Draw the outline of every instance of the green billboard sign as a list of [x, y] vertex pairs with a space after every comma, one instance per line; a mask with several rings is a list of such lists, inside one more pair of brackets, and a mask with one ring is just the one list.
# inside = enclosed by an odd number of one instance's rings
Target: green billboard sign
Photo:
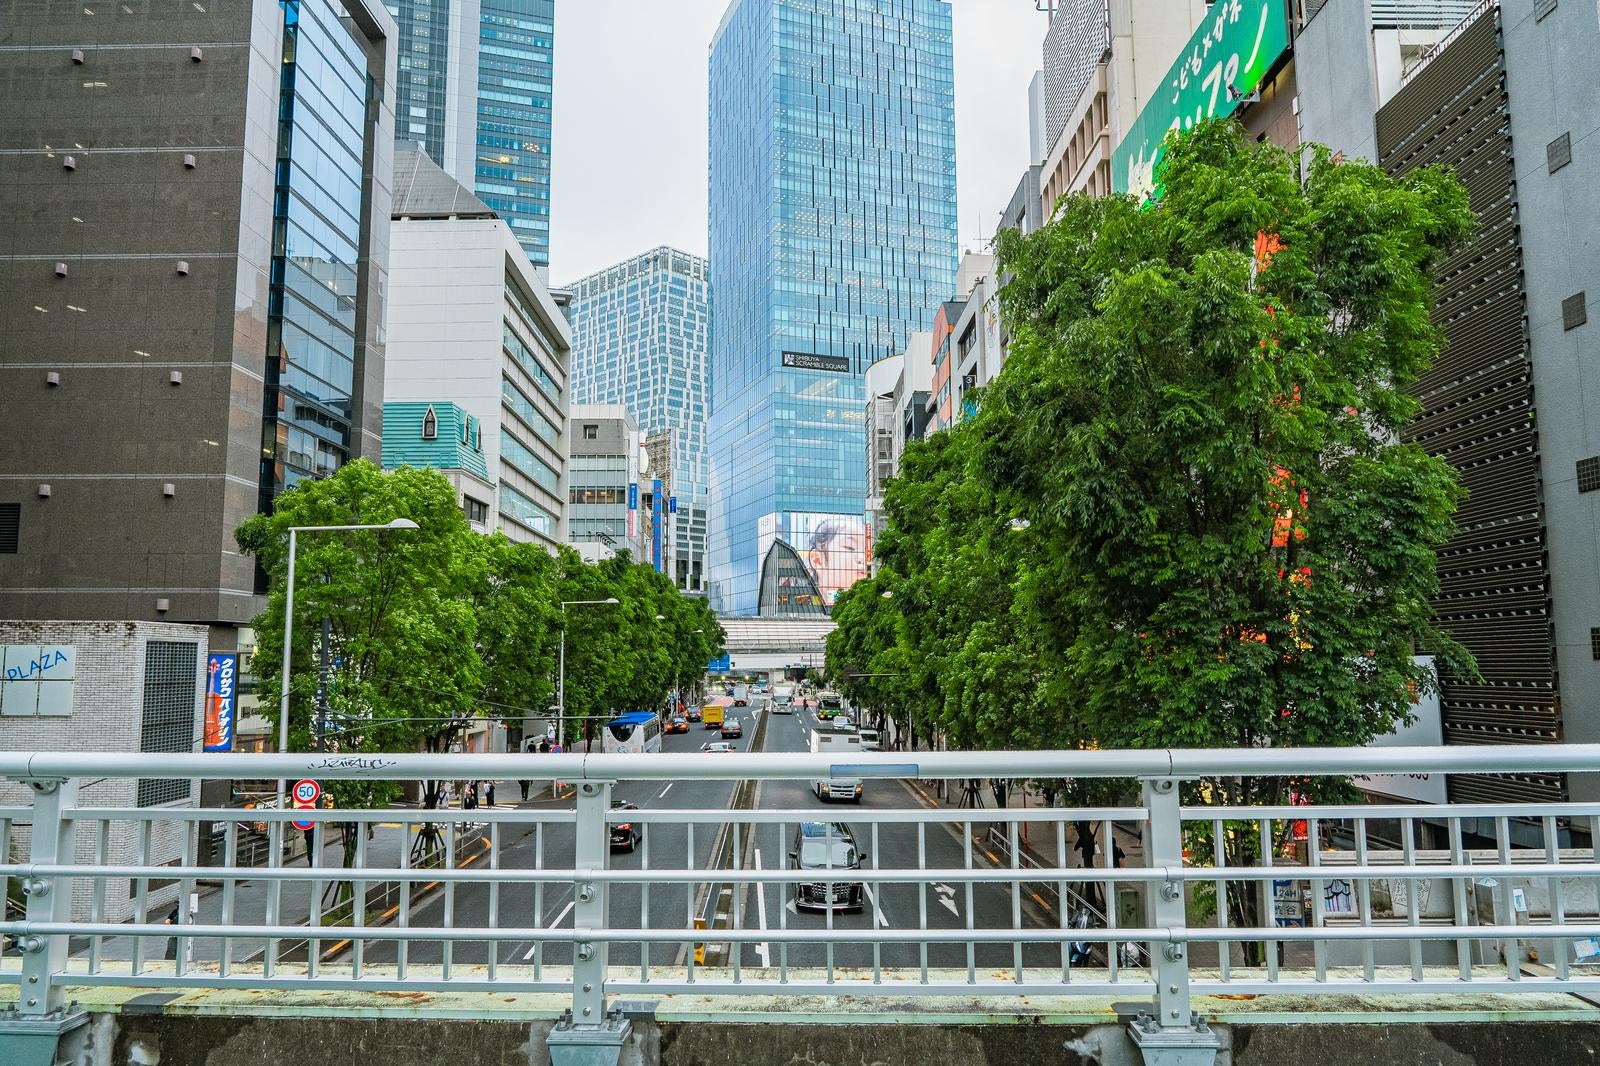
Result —
[[1289, 47], [1289, 26], [1286, 0], [1215, 0], [1167, 75], [1164, 83], [1141, 112], [1112, 155], [1112, 183], [1115, 190], [1149, 199], [1159, 198], [1160, 190], [1155, 176], [1160, 162], [1162, 141], [1170, 130], [1187, 130], [1205, 118], [1230, 116], [1263, 82], [1268, 71]]

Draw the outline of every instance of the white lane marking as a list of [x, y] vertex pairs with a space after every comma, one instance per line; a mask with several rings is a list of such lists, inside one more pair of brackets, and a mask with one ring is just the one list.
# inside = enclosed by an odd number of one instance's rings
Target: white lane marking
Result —
[[955, 892], [954, 887], [941, 883], [936, 883], [930, 887], [937, 893], [939, 903], [949, 910], [951, 914], [960, 917], [954, 900]]
[[[575, 905], [575, 900], [569, 900], [565, 906], [553, 920], [547, 924], [546, 928], [553, 928], [559, 926], [560, 922], [572, 911]], [[538, 943], [530, 947], [523, 957], [525, 961], [532, 959], [538, 948]]]
[[[758, 882], [754, 886], [756, 893], [758, 916], [758, 926], [763, 931], [768, 930], [765, 896], [765, 883]], [[754, 951], [763, 967], [770, 967], [770, 944], [764, 941], [756, 943]], [[754, 866], [758, 870], [763, 869], [760, 848], [754, 848]]]
[[879, 906], [874, 892], [871, 886], [867, 884], [865, 891], [872, 910], [876, 914], [878, 924], [882, 927], [887, 928], [891, 927], [891, 923], [881, 907]]
[[663, 798], [671, 788], [673, 783], [668, 783], [661, 791], [658, 795], [657, 799]]

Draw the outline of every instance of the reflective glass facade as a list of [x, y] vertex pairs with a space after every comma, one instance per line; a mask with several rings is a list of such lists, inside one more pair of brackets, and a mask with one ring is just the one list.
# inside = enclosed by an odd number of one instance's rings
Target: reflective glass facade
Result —
[[450, 11], [452, 0], [388, 0], [386, 5], [395, 19], [399, 32], [397, 69], [396, 140], [420, 142], [432, 160], [443, 166], [446, 160], [445, 151], [448, 64], [450, 59]]
[[328, 0], [283, 0], [284, 29], [274, 204], [273, 258], [271, 267], [261, 481], [261, 506], [267, 511], [275, 494], [305, 478], [330, 473], [350, 458], [357, 355], [358, 268], [369, 89], [366, 56]]
[[[829, 541], [828, 570], [838, 574], [857, 568], [843, 555], [851, 526], [825, 522], [830, 515], [862, 520], [865, 499], [864, 372], [871, 361], [903, 351], [907, 337], [954, 288], [957, 250], [951, 15], [947, 0], [734, 0], [712, 45], [710, 64], [710, 165], [709, 242], [714, 302], [711, 342], [709, 589], [713, 608], [729, 614], [755, 614], [762, 550], [785, 530], [846, 531]], [[795, 544], [801, 559], [819, 554], [812, 544]]]
[[673, 577], [679, 587], [694, 591], [704, 589], [708, 461], [706, 449], [707, 359], [709, 332], [707, 260], [663, 246], [572, 284], [571, 320], [573, 329], [572, 402], [585, 404], [624, 403], [646, 436], [672, 430], [671, 480], [678, 511], [671, 516]]
[[554, 0], [482, 0], [480, 25], [476, 183], [474, 193], [507, 221], [535, 267], [549, 265], [550, 168]]

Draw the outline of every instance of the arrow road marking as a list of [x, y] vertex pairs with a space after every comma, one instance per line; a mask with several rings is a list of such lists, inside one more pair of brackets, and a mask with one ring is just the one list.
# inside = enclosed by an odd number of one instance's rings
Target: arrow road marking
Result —
[[955, 892], [954, 887], [941, 883], [936, 883], [930, 887], [937, 893], [939, 903], [949, 910], [951, 914], [960, 917], [954, 900]]

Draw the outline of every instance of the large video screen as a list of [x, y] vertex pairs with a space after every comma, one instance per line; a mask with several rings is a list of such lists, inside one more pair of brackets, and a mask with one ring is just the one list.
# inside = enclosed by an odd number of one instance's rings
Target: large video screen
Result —
[[821, 595], [825, 605], [831, 607], [839, 593], [867, 575], [867, 539], [864, 516], [813, 512], [778, 512], [762, 516], [758, 523], [760, 557], [764, 558], [773, 541], [781, 540], [795, 550]]

